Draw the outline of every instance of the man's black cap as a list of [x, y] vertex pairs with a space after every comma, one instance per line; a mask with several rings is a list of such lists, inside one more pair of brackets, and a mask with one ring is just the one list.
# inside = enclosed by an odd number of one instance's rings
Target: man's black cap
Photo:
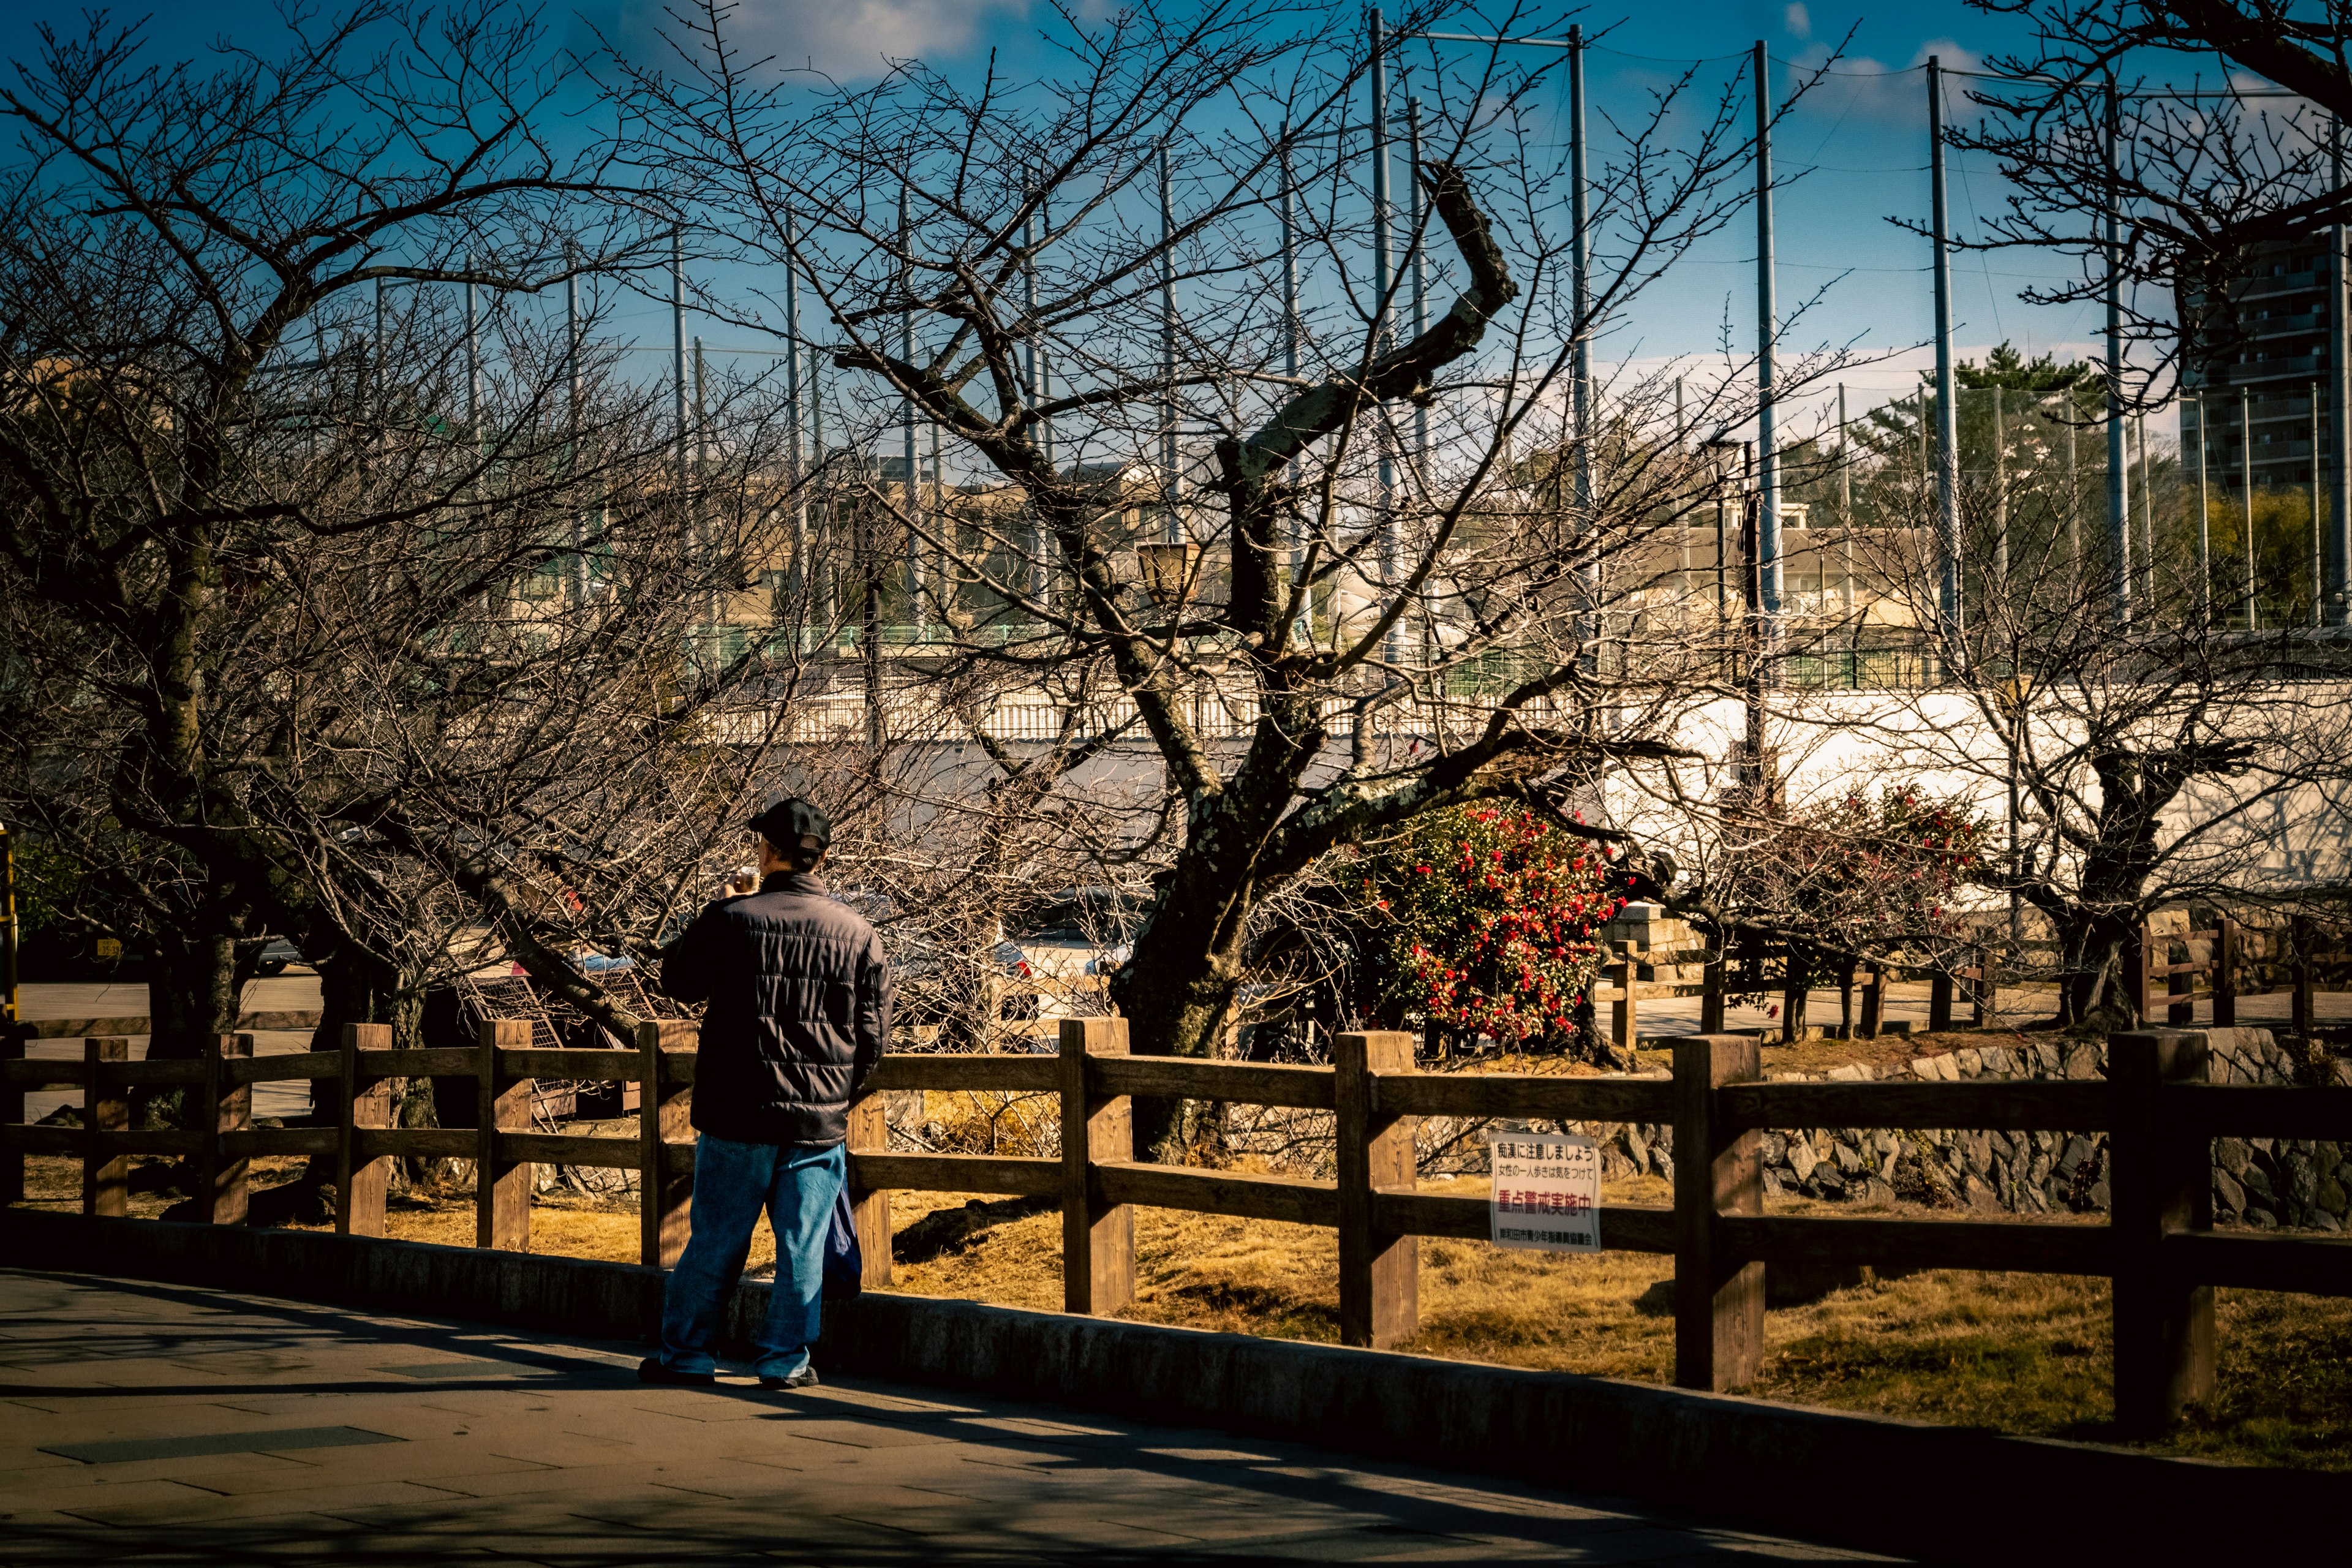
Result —
[[829, 818], [812, 804], [799, 797], [780, 797], [748, 822], [749, 828], [763, 837], [782, 854], [814, 856], [828, 849], [832, 829]]

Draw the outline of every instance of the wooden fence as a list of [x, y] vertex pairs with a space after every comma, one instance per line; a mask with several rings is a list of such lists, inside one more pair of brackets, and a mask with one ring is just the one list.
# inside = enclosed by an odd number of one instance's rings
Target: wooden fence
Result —
[[[1413, 1131], [1423, 1117], [1671, 1124], [1675, 1159], [1671, 1206], [1605, 1205], [1597, 1215], [1602, 1246], [1675, 1257], [1675, 1382], [1717, 1390], [1752, 1382], [1761, 1363], [1765, 1268], [1777, 1264], [2038, 1271], [2112, 1278], [2118, 1417], [2133, 1427], [2160, 1426], [2214, 1384], [2213, 1286], [2352, 1295], [2352, 1241], [2211, 1230], [2212, 1139], [2269, 1137], [2352, 1142], [2352, 1090], [2209, 1084], [2204, 1035], [2159, 1030], [2113, 1037], [2107, 1081], [1763, 1082], [1753, 1036], [1678, 1037], [1669, 1079], [1412, 1071], [1412, 1037], [1402, 1033], [1341, 1034], [1330, 1068], [1131, 1057], [1121, 1018], [1064, 1021], [1058, 1055], [892, 1055], [879, 1065], [850, 1117], [850, 1172], [870, 1284], [889, 1282], [891, 1190], [990, 1193], [1055, 1201], [1063, 1213], [1065, 1305], [1071, 1312], [1112, 1312], [1133, 1300], [1133, 1209], [1152, 1206], [1305, 1223], [1338, 1230], [1341, 1337], [1350, 1345], [1393, 1346], [1417, 1330], [1418, 1237], [1488, 1237], [1487, 1196], [1423, 1189], [1415, 1180]], [[86, 1039], [81, 1061], [26, 1060], [21, 1035], [0, 1064], [0, 1197], [20, 1199], [26, 1153], [79, 1159], [86, 1214], [125, 1214], [129, 1157], [162, 1154], [194, 1163], [202, 1215], [219, 1225], [245, 1219], [247, 1162], [259, 1155], [331, 1156], [336, 1163], [339, 1232], [382, 1236], [390, 1160], [406, 1155], [476, 1162], [478, 1247], [528, 1249], [534, 1163], [636, 1170], [643, 1184], [642, 1259], [667, 1268], [684, 1246], [695, 1152], [687, 1117], [696, 1063], [692, 1024], [646, 1024], [634, 1051], [530, 1048], [528, 1024], [496, 1022], [470, 1047], [394, 1051], [384, 1026], [350, 1026], [340, 1051], [254, 1058], [249, 1037], [225, 1036], [201, 1061], [131, 1062], [123, 1039]], [[1812, 1127], [2106, 1132], [2112, 1205], [2106, 1223], [1764, 1215], [1761, 1131]], [[1134, 1096], [1190, 1098], [1330, 1112], [1338, 1153], [1334, 1181], [1170, 1166], [1133, 1160], [1129, 1107]], [[1059, 1158], [889, 1152], [882, 1095], [910, 1090], [1056, 1094], [1061, 1106]], [[530, 1131], [530, 1085], [538, 1077], [641, 1085], [636, 1137], [570, 1136]], [[478, 1117], [472, 1129], [393, 1129], [388, 1080], [419, 1076], [474, 1078]], [[251, 1084], [310, 1079], [334, 1126], [264, 1130], [250, 1126]], [[196, 1125], [183, 1131], [130, 1131], [128, 1090], [142, 1085], [194, 1090]], [[26, 1090], [80, 1089], [87, 1109], [81, 1128], [21, 1125]]]
[[[1725, 950], [1697, 949], [1643, 959], [1621, 942], [1602, 973], [1612, 990], [1595, 994], [1614, 1000], [1612, 1040], [1632, 1044], [1633, 999], [1644, 996], [1700, 996], [1702, 1032], [1721, 1031], [1727, 994], [1779, 994], [1782, 999], [1778, 1033], [1792, 1039], [1808, 1026], [1806, 994], [1822, 976], [1809, 973], [1803, 984], [1792, 984], [1787, 942], [1736, 928]], [[2122, 955], [2122, 984], [2145, 1026], [2189, 1026], [2200, 999], [2210, 1001], [2212, 1027], [2236, 1026], [2241, 997], [2253, 993], [2245, 986], [2245, 931], [2237, 920], [2221, 916], [2214, 927], [2167, 933], [2146, 924], [2132, 931]], [[1998, 954], [2009, 946], [2003, 942], [1971, 941], [1955, 944], [1938, 965], [1863, 962], [1845, 965], [1831, 975], [1841, 993], [1842, 1024], [1851, 1037], [1874, 1038], [1884, 1030], [1888, 984], [1897, 980], [1927, 981], [1929, 986], [1927, 1030], [1937, 1033], [1955, 1027], [1960, 1005], [1966, 1003], [1971, 1027], [1990, 1023], [1996, 989], [2005, 978]], [[2315, 933], [2309, 921], [2298, 918], [2289, 926], [2290, 1027], [2305, 1034], [2316, 1026]], [[1705, 963], [1700, 984], [1643, 982], [1626, 990], [1634, 963]], [[2172, 943], [2183, 944], [2185, 958], [2175, 962], [2168, 956]], [[2054, 952], [2056, 943], [2037, 941], [2026, 947]]]

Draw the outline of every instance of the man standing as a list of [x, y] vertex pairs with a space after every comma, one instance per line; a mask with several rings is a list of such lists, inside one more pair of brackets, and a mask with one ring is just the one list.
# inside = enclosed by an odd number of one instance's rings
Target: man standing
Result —
[[690, 1118], [698, 1137], [688, 1247], [667, 1280], [659, 1353], [640, 1364], [642, 1382], [710, 1385], [721, 1310], [740, 1275], [760, 1211], [765, 1205], [777, 1243], [776, 1277], [754, 1369], [763, 1389], [800, 1388], [818, 1382], [808, 1352], [820, 1329], [823, 1258], [831, 1217], [844, 1182], [847, 1107], [885, 1048], [894, 990], [877, 934], [863, 918], [833, 899], [815, 873], [830, 844], [830, 820], [807, 801], [786, 797], [751, 819], [761, 876], [757, 891], [712, 902], [662, 954], [661, 989], [682, 1002], [706, 1001]]

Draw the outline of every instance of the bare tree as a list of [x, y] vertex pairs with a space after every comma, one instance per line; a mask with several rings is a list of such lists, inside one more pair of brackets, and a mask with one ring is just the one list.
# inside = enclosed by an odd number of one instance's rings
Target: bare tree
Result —
[[[2038, 428], [2013, 447], [2003, 494], [1973, 489], [1963, 537], [1966, 634], [1926, 640], [1931, 676], [1860, 690], [1790, 690], [1775, 695], [1772, 723], [1800, 815], [1824, 816], [1811, 796], [1872, 795], [1888, 780], [1914, 787], [1943, 835], [1974, 816], [2010, 833], [1969, 834], [1975, 857], [1958, 875], [1995, 898], [1938, 897], [1931, 925], [1881, 916], [1864, 937], [1806, 930], [1799, 909], [1777, 911], [1788, 929], [1848, 952], [1886, 957], [1907, 944], [1948, 963], [1962, 919], [1998, 950], [2027, 926], [1997, 901], [2011, 897], [2055, 945], [2047, 962], [2013, 954], [2012, 974], [2058, 983], [2054, 1024], [2132, 1024], [2137, 1008], [2117, 963], [2131, 935], [2158, 910], [2195, 900], [2240, 910], [2326, 897], [2342, 885], [2352, 770], [2341, 646], [2306, 627], [2252, 631], [2226, 625], [2189, 549], [2138, 550], [2118, 561], [2103, 534], [2085, 540], [2065, 527], [2078, 479]], [[1927, 498], [1892, 470], [1906, 458], [1869, 457], [1864, 484], [1911, 500], [1908, 527], [1873, 531], [1863, 547], [1864, 564], [1887, 605], [1916, 627], [1937, 625], [1940, 563], [1925, 549]], [[1899, 848], [1883, 831], [1837, 833], [1831, 867], [1861, 851], [1889, 858]], [[2137, 613], [2118, 622], [2109, 584], [2128, 576]]]
[[763, 381], [719, 392], [707, 431], [678, 428], [666, 392], [627, 370], [605, 316], [637, 272], [668, 266], [675, 225], [654, 191], [616, 182], [603, 153], [564, 153], [541, 134], [562, 71], [533, 21], [488, 4], [442, 11], [378, 0], [322, 26], [299, 14], [282, 57], [228, 50], [209, 67], [148, 65], [139, 33], [94, 19], [79, 37], [44, 35], [44, 55], [0, 95], [20, 148], [0, 187], [0, 479], [1, 811], [79, 865], [88, 913], [153, 950], [154, 1054], [184, 1054], [236, 1019], [241, 985], [267, 933], [292, 936], [321, 968], [329, 1039], [344, 1021], [383, 1018], [413, 1032], [424, 984], [510, 958], [612, 1026], [625, 1023], [569, 957], [576, 945], [625, 952], [706, 888], [699, 868], [751, 773], [790, 731], [809, 636], [796, 601], [772, 593], [794, 474]]
[[2307, 6], [2277, 0], [2184, 0], [2119, 6], [2071, 0], [1970, 0], [1979, 9], [2027, 18], [2034, 41], [1988, 63], [2011, 79], [1975, 81], [1969, 96], [1987, 111], [1979, 126], [1953, 134], [1954, 144], [1994, 154], [2012, 189], [2006, 212], [1989, 220], [1987, 246], [2053, 248], [2083, 259], [2080, 280], [2027, 291], [2038, 302], [2096, 300], [2116, 279], [2126, 333], [2149, 347], [2125, 395], [2137, 400], [2166, 385], [2183, 354], [2222, 354], [2240, 338], [2234, 295], [2258, 247], [2321, 234], [2352, 216], [2352, 187], [2345, 184], [2339, 127], [2352, 113], [2352, 9], [2339, 0]]
[[[1676, 257], [1747, 205], [1753, 150], [1747, 89], [1681, 79], [1612, 127], [1592, 174], [1592, 263], [1580, 289], [1570, 275], [1570, 190], [1523, 111], [1538, 75], [1496, 47], [1412, 58], [1420, 155], [1391, 193], [1371, 173], [1360, 109], [1369, 65], [1355, 36], [1324, 12], [1230, 0], [1054, 24], [1061, 70], [1040, 81], [958, 80], [910, 61], [868, 89], [832, 89], [735, 53], [720, 3], [684, 10], [674, 59], [617, 68], [665, 177], [697, 190], [757, 259], [807, 279], [828, 318], [834, 362], [867, 378], [877, 437], [909, 405], [959, 463], [1014, 503], [950, 522], [921, 504], [922, 487], [877, 478], [875, 499], [896, 509], [867, 582], [907, 583], [913, 627], [900, 664], [929, 679], [977, 678], [1003, 702], [1040, 700], [1047, 672], [1099, 669], [1107, 700], [1080, 732], [1131, 722], [1149, 743], [1148, 768], [1129, 773], [1152, 896], [1111, 990], [1141, 1052], [1212, 1053], [1230, 1038], [1255, 911], [1328, 852], [1435, 807], [1514, 792], [1554, 800], [1557, 782], [1663, 748], [1675, 713], [1715, 678], [1712, 630], [1686, 624], [1670, 537], [1711, 483], [1656, 381], [1577, 390], [1576, 340], [1604, 330]], [[1750, 413], [1735, 364], [1703, 388], [1693, 423], [1719, 429]], [[1545, 19], [1508, 5], [1491, 14], [1410, 9], [1401, 35], [1447, 16], [1503, 36], [1536, 31]], [[1285, 268], [1305, 273], [1295, 313], [1286, 306]], [[1398, 153], [1415, 132], [1390, 98]], [[1621, 652], [1643, 616], [1640, 656]], [[744, 319], [777, 325], [772, 301]]]

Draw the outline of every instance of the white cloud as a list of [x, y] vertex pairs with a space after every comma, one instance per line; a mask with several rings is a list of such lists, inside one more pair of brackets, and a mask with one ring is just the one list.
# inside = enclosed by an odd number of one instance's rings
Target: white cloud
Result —
[[1811, 37], [1811, 25], [1808, 7], [1800, 1], [1786, 5], [1784, 16], [1784, 31], [1790, 36], [1801, 40]]
[[[984, 27], [1002, 20], [1018, 20], [1028, 14], [1031, 0], [740, 0], [727, 23], [731, 46], [751, 60], [772, 56], [774, 69], [812, 68], [843, 80], [871, 79], [887, 68], [888, 61], [958, 55], [971, 48]], [[659, 0], [640, 0], [639, 21], [666, 30], [672, 26]]]
[[[1896, 67], [1869, 57], [1853, 56], [1842, 58], [1832, 68], [1834, 74], [1815, 89], [1815, 110], [1831, 104], [1831, 112], [1859, 122], [1873, 120], [1925, 123], [1926, 100], [1922, 68], [1933, 55], [1946, 70], [1974, 70], [1982, 68], [1980, 57], [1948, 38], [1937, 38], [1921, 45], [1906, 66]], [[1947, 82], [1947, 121], [1954, 121], [1975, 111], [1966, 98], [1966, 82]], [[1801, 74], [1818, 68], [1829, 62], [1829, 46], [1816, 42], [1793, 58], [1790, 64]]]

